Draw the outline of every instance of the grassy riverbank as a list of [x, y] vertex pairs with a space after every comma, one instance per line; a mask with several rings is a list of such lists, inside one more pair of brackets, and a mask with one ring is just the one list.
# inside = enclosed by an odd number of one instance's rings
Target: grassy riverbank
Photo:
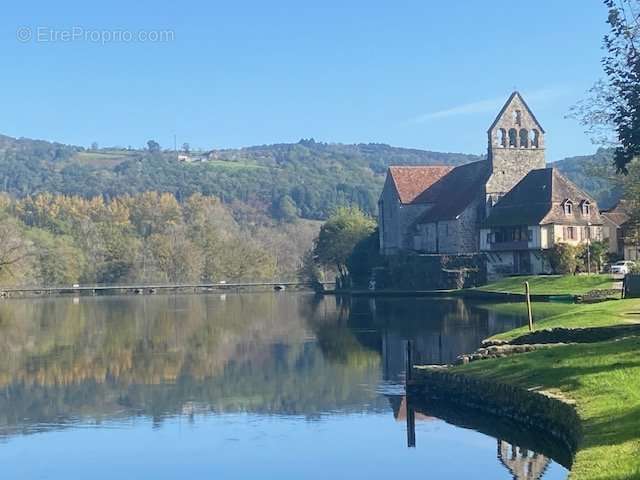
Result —
[[[510, 384], [521, 388], [547, 391], [574, 402], [581, 420], [584, 437], [579, 447], [571, 475], [571, 479], [612, 480], [640, 478], [640, 356], [640, 338], [633, 337], [615, 341], [557, 346], [547, 349], [498, 359], [478, 361], [451, 369], [456, 373], [475, 376], [487, 380]], [[538, 322], [537, 328], [558, 326], [571, 327], [600, 326], [627, 323], [640, 318], [640, 299], [630, 299], [591, 305], [565, 305], [557, 307], [557, 311]], [[498, 336], [502, 338], [513, 338], [524, 332], [520, 329]]]
[[489, 292], [506, 293], [516, 293], [520, 294], [524, 293], [524, 282], [528, 281], [530, 285], [531, 293], [539, 295], [565, 295], [570, 294], [574, 295], [583, 294], [596, 289], [608, 289], [612, 288], [614, 281], [611, 275], [575, 275], [521, 276], [504, 278], [498, 281], [477, 288], [477, 290]]
[[[640, 300], [630, 299], [604, 302], [593, 304], [570, 304], [536, 303], [532, 305], [535, 330], [562, 327], [568, 328], [589, 327], [602, 327], [623, 324], [640, 323]], [[512, 315], [520, 315], [525, 318], [527, 314], [525, 302], [511, 303], [491, 305], [484, 307], [494, 312]], [[495, 335], [491, 340], [509, 340], [528, 333], [528, 326], [519, 328]]]

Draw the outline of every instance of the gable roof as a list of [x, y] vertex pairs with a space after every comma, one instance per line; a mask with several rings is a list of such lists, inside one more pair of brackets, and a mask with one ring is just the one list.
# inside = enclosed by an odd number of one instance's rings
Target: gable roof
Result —
[[463, 212], [469, 204], [484, 192], [484, 186], [490, 174], [488, 161], [483, 160], [456, 167], [425, 191], [420, 197], [424, 203], [433, 203], [434, 205], [417, 219], [414, 224], [430, 223], [437, 221], [454, 219]]
[[[565, 177], [555, 168], [531, 170], [525, 177], [494, 206], [484, 224], [486, 226], [501, 226], [551, 224], [571, 224], [586, 225], [590, 223], [596, 225], [602, 224], [602, 219], [599, 214], [595, 200]], [[563, 204], [566, 200], [571, 200], [574, 204], [579, 205], [584, 201], [589, 201], [592, 206], [588, 215], [584, 215], [581, 208], [575, 207], [571, 216], [564, 215]]]
[[518, 91], [514, 91], [509, 97], [498, 114], [489, 128], [487, 132], [491, 132], [497, 125], [502, 117], [509, 106], [514, 100], [517, 97], [529, 114], [533, 120], [537, 124], [542, 134], [546, 133], [544, 129], [522, 96]]
[[388, 170], [388, 176], [392, 181], [401, 203], [405, 204], [426, 203], [424, 198], [421, 198], [421, 194], [444, 176], [451, 171], [453, 167], [449, 166], [391, 166]]
[[628, 211], [629, 209], [625, 202], [621, 200], [611, 209], [606, 211], [601, 212], [601, 215], [610, 221], [618, 227], [623, 226], [631, 218]]

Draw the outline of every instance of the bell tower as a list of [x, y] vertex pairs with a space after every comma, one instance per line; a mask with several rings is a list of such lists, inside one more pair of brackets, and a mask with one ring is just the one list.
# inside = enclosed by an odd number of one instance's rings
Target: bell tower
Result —
[[516, 185], [529, 171], [546, 167], [544, 148], [544, 138], [545, 132], [518, 91], [514, 91], [509, 98], [488, 130], [488, 157], [490, 172], [490, 176], [486, 184], [487, 203], [489, 208]]

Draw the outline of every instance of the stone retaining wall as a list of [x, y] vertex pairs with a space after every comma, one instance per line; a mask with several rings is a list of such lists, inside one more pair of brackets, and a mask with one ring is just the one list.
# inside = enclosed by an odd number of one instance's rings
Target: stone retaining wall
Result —
[[454, 373], [442, 368], [419, 367], [414, 369], [413, 379], [408, 386], [408, 393], [418, 400], [433, 401], [444, 401], [462, 408], [468, 408], [514, 421], [525, 427], [533, 427], [548, 434], [565, 446], [570, 452], [575, 453], [581, 438], [581, 423], [574, 406], [567, 402], [539, 392], [531, 391], [505, 384], [492, 382], [465, 375]]

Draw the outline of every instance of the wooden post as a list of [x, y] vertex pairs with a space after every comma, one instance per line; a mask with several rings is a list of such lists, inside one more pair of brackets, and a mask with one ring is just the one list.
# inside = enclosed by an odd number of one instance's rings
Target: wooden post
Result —
[[533, 324], [532, 311], [530, 295], [530, 290], [529, 281], [525, 282], [525, 288], [526, 300], [528, 317], [528, 321], [529, 331], [532, 332], [533, 330]]

